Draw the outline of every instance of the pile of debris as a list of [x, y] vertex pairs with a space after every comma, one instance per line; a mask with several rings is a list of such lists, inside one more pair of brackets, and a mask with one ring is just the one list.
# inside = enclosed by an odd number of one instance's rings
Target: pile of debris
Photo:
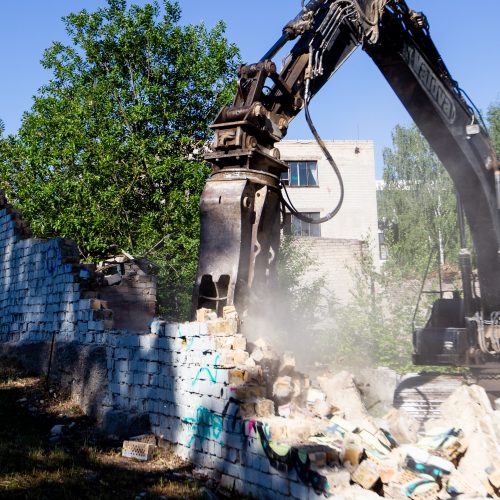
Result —
[[296, 370], [295, 360], [291, 352], [278, 356], [264, 340], [260, 339], [248, 346], [249, 357], [244, 361], [246, 366], [261, 376], [260, 390], [246, 394], [240, 409], [243, 419], [257, 419], [264, 426], [275, 467], [280, 465], [280, 449], [288, 453], [291, 446], [304, 456], [304, 462], [317, 477], [319, 492], [326, 488], [335, 498], [354, 499], [375, 498], [412, 499], [481, 498], [500, 497], [500, 412], [494, 411], [484, 390], [478, 386], [462, 386], [441, 406], [441, 420], [429, 421], [423, 424], [401, 410], [393, 408], [381, 418], [372, 417], [367, 410], [353, 375], [345, 371], [313, 380]]

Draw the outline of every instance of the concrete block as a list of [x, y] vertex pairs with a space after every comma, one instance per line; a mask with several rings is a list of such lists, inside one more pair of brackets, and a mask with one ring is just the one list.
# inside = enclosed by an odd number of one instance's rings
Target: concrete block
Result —
[[[236, 478], [244, 478], [242, 477], [247, 471], [242, 470], [241, 466], [232, 463], [226, 460], [220, 460], [217, 466], [217, 470], [222, 473], [232, 476]], [[256, 482], [255, 480], [250, 482]]]
[[116, 394], [120, 394], [120, 384], [116, 382], [113, 382], [109, 384], [109, 389], [112, 393]]
[[351, 476], [352, 481], [358, 484], [364, 488], [368, 490], [372, 489], [380, 478], [376, 464], [370, 460], [366, 459], [357, 467]]
[[139, 343], [140, 349], [141, 351], [146, 350], [150, 350], [159, 347], [158, 344], [159, 339], [158, 335], [154, 334], [149, 334], [147, 335], [140, 335], [139, 338]]
[[206, 322], [208, 335], [219, 336], [229, 336], [234, 335], [238, 333], [238, 326], [237, 321], [233, 320], [229, 320], [217, 319], [217, 320]]
[[[213, 347], [217, 350], [228, 350], [232, 349], [235, 341], [235, 336], [221, 336], [219, 337], [213, 337], [212, 343]], [[201, 337], [204, 338], [209, 338], [210, 340], [210, 337]]]
[[229, 461], [234, 464], [238, 463], [239, 465], [240, 459], [240, 452], [238, 449], [232, 448], [226, 448], [225, 459]]
[[276, 492], [282, 495], [289, 496], [291, 492], [290, 486], [290, 482], [288, 478], [277, 474], [272, 474], [271, 478], [272, 484], [272, 488], [273, 492]]
[[224, 444], [229, 447], [237, 449], [242, 449], [244, 438], [241, 434], [231, 433], [225, 432], [222, 439]]
[[188, 322], [190, 323], [177, 324], [177, 336], [180, 337], [191, 337], [196, 336], [196, 337], [200, 336], [200, 324], [195, 322]]
[[119, 383], [120, 384], [125, 384], [130, 385], [136, 382], [134, 381], [133, 380], [132, 373], [128, 371], [117, 371], [119, 372], [115, 372], [114, 381]]
[[302, 483], [290, 482], [290, 493], [293, 498], [300, 499], [300, 500], [307, 499], [309, 494], [309, 488], [305, 485]]
[[124, 359], [116, 359], [114, 363], [114, 369], [119, 372], [128, 372], [129, 370], [129, 364], [127, 358], [122, 358]]
[[147, 461], [151, 459], [153, 455], [154, 450], [156, 446], [150, 443], [145, 443], [134, 441], [123, 441], [122, 454], [123, 457], [132, 458], [141, 461]]
[[233, 491], [235, 488], [235, 482], [236, 478], [232, 476], [230, 476], [226, 474], [222, 474], [219, 481], [219, 486], [224, 489], [229, 491]]
[[246, 350], [247, 348], [247, 341], [245, 336], [240, 334], [236, 334], [234, 337], [233, 346], [234, 349], [241, 350]]

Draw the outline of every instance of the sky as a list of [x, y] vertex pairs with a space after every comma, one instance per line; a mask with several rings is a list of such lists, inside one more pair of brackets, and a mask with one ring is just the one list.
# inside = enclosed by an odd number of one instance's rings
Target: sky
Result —
[[[23, 113], [30, 109], [33, 97], [39, 87], [48, 81], [50, 74], [42, 68], [39, 62], [45, 49], [54, 41], [68, 42], [61, 16], [83, 9], [92, 10], [106, 5], [106, 0], [0, 0], [0, 63], [3, 71], [0, 81], [0, 118], [4, 120], [7, 133], [15, 133], [20, 125]], [[500, 42], [498, 36], [498, 20], [500, 16], [500, 0], [406, 0], [410, 7], [427, 15], [431, 28], [431, 35], [452, 75], [467, 92], [480, 110], [485, 111], [492, 102], [500, 101]], [[377, 178], [382, 176], [382, 149], [391, 146], [391, 132], [397, 124], [408, 125], [411, 120], [403, 107], [368, 56], [359, 49], [315, 98], [310, 107], [313, 120], [323, 139], [369, 139], [375, 141]], [[227, 26], [226, 37], [239, 47], [244, 62], [256, 62], [279, 37], [284, 24], [298, 13], [301, 0], [252, 0], [246, 4], [241, 0], [179, 0], [183, 12], [182, 23], [198, 23], [202, 21], [211, 28], [217, 20], [223, 19]], [[287, 139], [307, 139], [312, 137], [302, 114], [292, 123], [287, 134]], [[143, 4], [148, 0], [136, 0], [132, 3]], [[276, 61], [281, 66], [281, 55]]]

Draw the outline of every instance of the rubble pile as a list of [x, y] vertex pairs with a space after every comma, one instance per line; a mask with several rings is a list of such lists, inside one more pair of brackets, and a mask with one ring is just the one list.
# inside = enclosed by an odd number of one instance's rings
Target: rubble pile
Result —
[[367, 410], [353, 375], [345, 371], [329, 376], [321, 376], [313, 380], [296, 370], [294, 356], [288, 352], [279, 357], [263, 339], [248, 345], [249, 357], [244, 363], [260, 374], [261, 391], [240, 404], [241, 417], [250, 421], [257, 420], [265, 431], [267, 452], [271, 465], [279, 470], [289, 468], [291, 454], [300, 455], [309, 481], [316, 493], [344, 499], [386, 498], [401, 499], [500, 498], [500, 456], [500, 412], [494, 411], [484, 390], [478, 386], [461, 386], [442, 406], [441, 419], [427, 422], [423, 425], [402, 410], [392, 408], [381, 418], [372, 417]]

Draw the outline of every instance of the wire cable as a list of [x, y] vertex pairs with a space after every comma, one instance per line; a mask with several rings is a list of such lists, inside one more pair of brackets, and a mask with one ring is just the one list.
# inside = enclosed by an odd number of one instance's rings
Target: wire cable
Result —
[[[330, 220], [339, 212], [344, 200], [344, 185], [342, 177], [337, 165], [320, 136], [312, 121], [309, 111], [308, 100], [307, 96], [304, 101], [304, 105], [306, 120], [311, 131], [316, 141], [335, 173], [339, 182], [340, 192], [339, 199], [335, 208], [324, 216], [318, 219], [313, 219], [298, 212], [291, 201], [287, 190], [284, 184], [282, 184], [281, 202], [296, 218], [304, 222], [315, 224], [320, 224]], [[283, 197], [283, 191], [286, 194], [287, 200]]]

